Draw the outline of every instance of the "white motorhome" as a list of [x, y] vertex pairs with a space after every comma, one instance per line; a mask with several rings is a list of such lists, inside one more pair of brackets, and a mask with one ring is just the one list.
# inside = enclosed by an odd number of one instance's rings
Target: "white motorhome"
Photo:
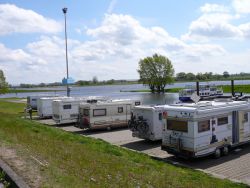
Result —
[[27, 106], [31, 106], [32, 109], [37, 110], [37, 105], [38, 99], [42, 98], [43, 97], [56, 97], [56, 95], [50, 96], [52, 95], [38, 95], [34, 96], [27, 96]]
[[172, 154], [179, 156], [191, 158], [201, 157], [206, 155], [213, 154], [217, 158], [222, 155], [227, 155], [230, 148], [231, 148], [250, 141], [250, 122], [249, 118], [250, 106], [248, 101], [234, 101], [226, 100], [222, 101], [216, 100], [218, 101], [206, 101], [195, 103], [182, 103], [174, 105], [166, 105], [164, 108], [165, 113], [167, 113], [166, 124], [163, 129], [162, 145], [162, 149]]
[[131, 119], [129, 123], [129, 127], [132, 132], [132, 136], [148, 140], [156, 141], [157, 140], [161, 140], [162, 138], [162, 130], [165, 122], [163, 117], [164, 115], [164, 109], [163, 111], [164, 105], [154, 106], [145, 106], [141, 105], [143, 106], [136, 106], [132, 111], [131, 115]]
[[72, 98], [68, 99], [54, 100], [52, 103], [53, 120], [58, 124], [73, 123], [77, 122], [78, 121], [79, 111], [79, 107], [80, 103], [88, 102], [90, 103], [99, 101], [103, 101], [107, 100], [107, 99], [100, 97], [88, 97], [84, 98]]
[[38, 99], [37, 102], [37, 113], [40, 118], [48, 118], [53, 116], [52, 106], [52, 102], [55, 100], [69, 99], [69, 97], [61, 96], [63, 97], [43, 97]]
[[113, 100], [101, 102], [85, 104], [81, 104], [79, 110], [80, 115], [79, 118], [79, 127], [82, 128], [96, 129], [100, 128], [104, 128], [121, 127], [128, 126], [128, 122], [130, 119], [131, 113], [131, 109], [133, 109], [135, 105], [136, 106], [141, 104], [141, 102], [137, 100], [121, 99], [119, 100]]

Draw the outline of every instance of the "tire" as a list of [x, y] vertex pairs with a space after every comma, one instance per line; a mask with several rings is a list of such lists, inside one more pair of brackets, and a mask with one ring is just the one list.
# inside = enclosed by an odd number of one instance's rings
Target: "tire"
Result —
[[214, 158], [218, 159], [219, 158], [221, 157], [221, 150], [218, 148], [217, 148], [214, 153]]
[[226, 146], [222, 148], [222, 152], [224, 156], [228, 155], [229, 151], [229, 150], [228, 146]]

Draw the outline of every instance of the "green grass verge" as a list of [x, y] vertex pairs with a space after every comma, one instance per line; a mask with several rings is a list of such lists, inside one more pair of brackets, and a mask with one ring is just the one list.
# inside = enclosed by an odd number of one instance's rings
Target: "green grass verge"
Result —
[[228, 187], [248, 187], [245, 185], [231, 182], [227, 180], [216, 179], [201, 172], [187, 168], [182, 168], [152, 159], [147, 155], [131, 151], [115, 146], [113, 146], [106, 142], [70, 133], [51, 127], [47, 126], [28, 120], [20, 118], [20, 112], [23, 108], [25, 104], [18, 104], [0, 100], [0, 143], [5, 142], [14, 147], [22, 147], [24, 154], [26, 151], [28, 156], [31, 153], [40, 159], [48, 162], [48, 166], [41, 168], [42, 178], [42, 187]]

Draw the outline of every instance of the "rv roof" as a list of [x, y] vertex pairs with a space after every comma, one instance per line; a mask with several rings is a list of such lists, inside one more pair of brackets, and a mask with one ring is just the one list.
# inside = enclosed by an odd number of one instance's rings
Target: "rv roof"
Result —
[[249, 105], [249, 102], [245, 101], [229, 101], [225, 102], [221, 101], [201, 101], [197, 103], [181, 103], [170, 105], [166, 105], [165, 108], [173, 110], [179, 110], [196, 111], [204, 111], [213, 109], [217, 109], [221, 108], [225, 109], [241, 107], [245, 107]]

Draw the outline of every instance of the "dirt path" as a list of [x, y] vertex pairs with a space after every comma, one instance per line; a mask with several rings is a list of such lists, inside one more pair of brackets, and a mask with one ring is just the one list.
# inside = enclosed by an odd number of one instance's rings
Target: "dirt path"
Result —
[[31, 187], [37, 188], [41, 187], [42, 179], [41, 172], [40, 174], [41, 169], [41, 165], [30, 155], [28, 151], [19, 151], [13, 148], [7, 146], [1, 143], [0, 144], [0, 158], [12, 168], [18, 175], [22, 177], [27, 184]]

